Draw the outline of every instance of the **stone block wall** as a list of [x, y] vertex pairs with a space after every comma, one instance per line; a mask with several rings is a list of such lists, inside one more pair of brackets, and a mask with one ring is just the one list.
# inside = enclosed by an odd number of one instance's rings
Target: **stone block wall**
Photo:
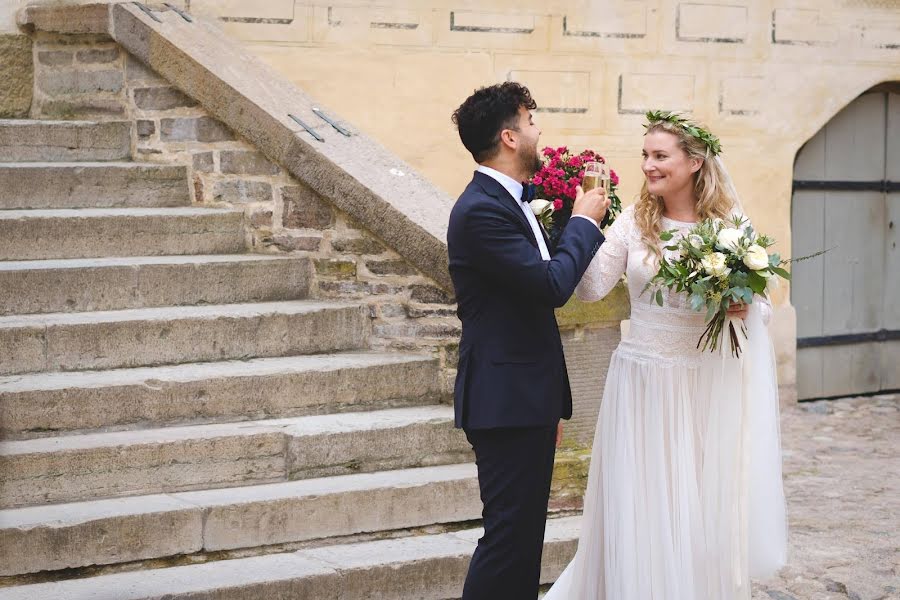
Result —
[[74, 119], [113, 118], [128, 118], [128, 109], [123, 54], [115, 43], [107, 37], [91, 35], [75, 36], [55, 36], [39, 33], [34, 38], [34, 62], [35, 74], [34, 97], [31, 113], [34, 118]]
[[20, 118], [28, 115], [32, 100], [33, 78], [32, 49], [32, 42], [30, 38], [24, 35], [0, 33], [0, 118]]

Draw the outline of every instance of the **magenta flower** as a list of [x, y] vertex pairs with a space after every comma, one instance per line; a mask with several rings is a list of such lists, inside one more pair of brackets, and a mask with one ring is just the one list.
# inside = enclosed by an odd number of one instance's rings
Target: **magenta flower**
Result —
[[[582, 183], [584, 175], [584, 164], [589, 161], [605, 162], [604, 158], [591, 149], [586, 149], [576, 154], [570, 152], [566, 146], [561, 146], [556, 148], [546, 147], [542, 149], [542, 166], [532, 178], [532, 182], [535, 186], [537, 198], [550, 201], [554, 213], [566, 207], [571, 207], [577, 194], [577, 186]], [[619, 182], [619, 177], [611, 171], [611, 182], [614, 191]], [[554, 216], [554, 230], [561, 224], [556, 222], [562, 216]]]

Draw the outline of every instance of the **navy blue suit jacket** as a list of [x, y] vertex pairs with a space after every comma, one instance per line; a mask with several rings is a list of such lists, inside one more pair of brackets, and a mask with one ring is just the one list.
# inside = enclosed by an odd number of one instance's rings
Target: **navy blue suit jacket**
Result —
[[604, 239], [597, 227], [583, 218], [572, 218], [561, 236], [551, 260], [542, 260], [533, 232], [519, 204], [501, 184], [488, 175], [476, 171], [473, 179], [459, 198], [451, 213], [447, 237], [450, 273], [454, 286], [462, 328], [455, 393], [455, 426], [470, 429], [509, 427], [553, 426], [562, 418], [570, 419], [572, 411], [571, 393], [554, 309], [566, 303]]

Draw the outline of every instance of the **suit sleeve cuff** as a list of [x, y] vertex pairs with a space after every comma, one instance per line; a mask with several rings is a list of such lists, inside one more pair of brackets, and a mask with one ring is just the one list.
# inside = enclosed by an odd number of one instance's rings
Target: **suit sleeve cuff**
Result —
[[586, 220], [593, 224], [598, 230], [600, 229], [599, 225], [597, 221], [585, 215], [572, 215], [572, 218], [581, 218]]

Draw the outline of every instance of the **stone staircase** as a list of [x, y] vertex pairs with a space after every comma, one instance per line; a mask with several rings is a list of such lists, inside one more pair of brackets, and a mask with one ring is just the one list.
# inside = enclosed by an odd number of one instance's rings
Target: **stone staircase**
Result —
[[[433, 356], [370, 351], [371, 317], [365, 303], [312, 298], [314, 268], [303, 254], [247, 254], [242, 210], [191, 206], [188, 167], [131, 162], [132, 122], [32, 121], [0, 121], [0, 599], [249, 598], [457, 598], [478, 531], [463, 527], [480, 516], [477, 481], [468, 443], [452, 426], [452, 409], [441, 401], [439, 364]], [[558, 518], [548, 531], [551, 579], [571, 553], [574, 522]]]

